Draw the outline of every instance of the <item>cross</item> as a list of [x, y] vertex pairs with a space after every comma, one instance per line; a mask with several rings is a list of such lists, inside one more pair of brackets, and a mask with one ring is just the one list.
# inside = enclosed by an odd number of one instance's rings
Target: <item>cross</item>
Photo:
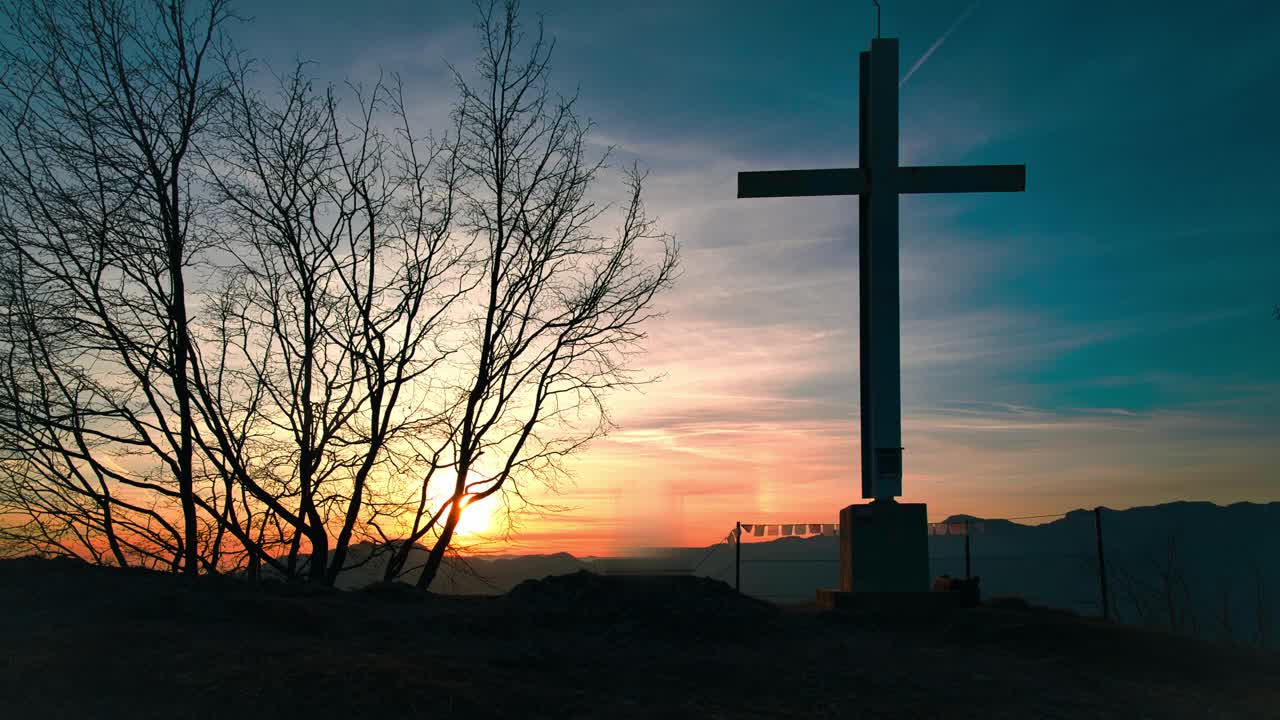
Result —
[[902, 193], [1014, 192], [1025, 190], [1025, 165], [899, 167], [898, 74], [898, 39], [873, 39], [870, 51], [860, 52], [859, 105], [859, 168], [748, 172], [738, 174], [738, 198], [859, 195], [860, 317], [860, 375], [862, 474], [862, 497], [891, 502], [902, 493], [899, 259], [899, 223], [898, 196]]

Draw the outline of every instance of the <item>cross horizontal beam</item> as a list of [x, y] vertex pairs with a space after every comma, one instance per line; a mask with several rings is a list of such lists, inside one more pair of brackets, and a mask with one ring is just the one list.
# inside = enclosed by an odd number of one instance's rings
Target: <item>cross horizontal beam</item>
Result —
[[805, 196], [856, 195], [863, 193], [866, 187], [865, 172], [859, 168], [845, 169], [826, 169], [738, 172], [738, 198], [790, 197]]
[[[980, 165], [976, 166], [910, 166], [897, 168], [894, 191], [904, 193], [1018, 192], [1025, 191], [1025, 165]], [[868, 184], [865, 170], [859, 168], [829, 169], [738, 172], [738, 198], [798, 197], [805, 196], [858, 195], [875, 189]]]
[[1025, 165], [979, 165], [975, 166], [917, 166], [899, 167], [897, 177], [897, 191], [901, 193], [954, 193], [977, 192], [1023, 192], [1025, 188]]

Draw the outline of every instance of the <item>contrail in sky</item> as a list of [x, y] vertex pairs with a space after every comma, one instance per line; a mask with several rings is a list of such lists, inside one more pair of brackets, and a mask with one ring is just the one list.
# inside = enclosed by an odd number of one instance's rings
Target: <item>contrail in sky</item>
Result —
[[974, 0], [934, 43], [930, 46], [924, 54], [917, 60], [900, 81], [899, 88], [903, 87], [908, 80], [929, 58], [976, 8], [981, 0]]

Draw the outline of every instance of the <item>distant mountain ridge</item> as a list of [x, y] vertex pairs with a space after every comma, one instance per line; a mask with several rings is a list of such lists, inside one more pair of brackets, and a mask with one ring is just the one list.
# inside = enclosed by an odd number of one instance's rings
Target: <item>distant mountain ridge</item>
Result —
[[[1207, 637], [1234, 636], [1280, 646], [1275, 620], [1280, 616], [1280, 502], [1219, 505], [1210, 502], [1182, 501], [1118, 510], [1102, 509], [1103, 538], [1112, 616], [1129, 623], [1163, 627]], [[982, 530], [970, 537], [972, 574], [980, 577], [983, 596], [1017, 595], [1033, 603], [1093, 615], [1101, 614], [1094, 510], [1079, 509], [1044, 524], [1026, 525], [1009, 520], [957, 514], [943, 522], [978, 522]], [[839, 538], [827, 536], [792, 536], [742, 544], [741, 585], [744, 593], [779, 602], [813, 602], [817, 588], [838, 585]], [[618, 565], [605, 557], [581, 558], [562, 552], [549, 554], [478, 556], [465, 559], [447, 558], [431, 591], [449, 594], [502, 594], [525, 580], [589, 570], [603, 572]], [[735, 553], [731, 543], [710, 546], [669, 549], [653, 566], [693, 569], [693, 574], [735, 583]], [[929, 536], [930, 575], [964, 576], [964, 537]], [[341, 574], [337, 585], [350, 589], [380, 582], [385, 565], [376, 559]], [[373, 547], [365, 543], [350, 549], [353, 564], [367, 559]], [[408, 566], [421, 565], [426, 550], [414, 550]]]
[[[1101, 511], [1110, 614], [1123, 622], [1165, 628], [1212, 639], [1280, 646], [1276, 620], [1280, 611], [1280, 502], [1242, 502], [1224, 506], [1209, 502], [1179, 501], [1160, 505]], [[999, 518], [953, 515], [946, 522], [980, 521], [982, 530], [970, 536], [972, 574], [981, 577], [983, 596], [1016, 595], [1034, 603], [1094, 615], [1101, 615], [1095, 511], [1080, 509], [1047, 523], [1029, 526]], [[830, 537], [791, 538], [743, 545], [742, 591], [776, 600], [810, 601], [817, 586], [834, 586], [838, 579], [838, 539]], [[929, 539], [931, 575], [964, 576], [964, 537], [932, 535]], [[709, 560], [713, 576], [733, 582], [732, 553], [726, 548]], [[726, 557], [731, 561], [727, 572], [715, 566]]]

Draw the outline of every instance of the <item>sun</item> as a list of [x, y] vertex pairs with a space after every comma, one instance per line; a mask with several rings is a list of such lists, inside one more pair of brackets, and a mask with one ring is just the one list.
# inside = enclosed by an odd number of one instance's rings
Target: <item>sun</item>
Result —
[[496, 504], [492, 495], [481, 500], [472, 502], [464, 507], [455, 531], [458, 535], [479, 536], [493, 533], [496, 525], [494, 515]]

